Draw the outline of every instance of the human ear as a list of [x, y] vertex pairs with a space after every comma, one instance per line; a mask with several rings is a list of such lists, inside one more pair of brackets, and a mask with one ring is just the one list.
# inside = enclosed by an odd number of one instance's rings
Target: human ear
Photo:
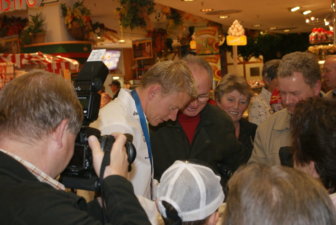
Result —
[[320, 178], [320, 177], [316, 170], [315, 163], [314, 161], [310, 161], [308, 165], [308, 168], [309, 172], [311, 175], [312, 176], [315, 178]]
[[219, 219], [219, 212], [217, 211], [215, 212], [209, 216], [208, 220], [207, 225], [216, 225]]
[[319, 79], [314, 86], [313, 88], [315, 96], [318, 96], [320, 94], [321, 88], [321, 82]]
[[63, 145], [63, 137], [65, 134], [65, 132], [68, 127], [68, 120], [64, 119], [63, 119], [53, 132], [52, 137], [53, 135], [53, 139], [56, 143], [58, 147], [62, 147]]
[[154, 84], [150, 86], [149, 89], [148, 93], [149, 97], [149, 99], [153, 99], [157, 94], [161, 93], [161, 85], [157, 84]]

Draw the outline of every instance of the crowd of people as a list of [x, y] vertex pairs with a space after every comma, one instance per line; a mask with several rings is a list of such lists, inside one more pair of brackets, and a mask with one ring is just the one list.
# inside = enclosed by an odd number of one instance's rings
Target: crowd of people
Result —
[[[257, 96], [242, 75], [236, 74], [225, 74], [214, 90], [214, 103], [210, 102], [213, 76], [211, 66], [201, 57], [190, 55], [178, 60], [158, 62], [143, 75], [140, 85], [131, 90], [120, 88], [120, 83], [112, 82], [114, 97], [101, 106], [98, 117], [90, 126], [100, 131], [102, 135], [112, 135], [115, 140], [110, 150], [102, 149], [100, 141], [93, 135], [88, 137], [88, 144], [92, 152], [92, 162], [95, 172], [100, 178], [100, 188], [93, 200], [88, 202], [81, 197], [67, 190], [58, 178], [70, 161], [74, 153], [76, 138], [82, 126], [83, 116], [82, 106], [71, 83], [59, 76], [40, 70], [34, 70], [12, 80], [0, 92], [0, 202], [2, 224], [125, 224], [206, 225], [289, 224], [312, 225], [336, 225], [336, 56], [327, 56], [322, 72], [315, 55], [305, 52], [295, 52], [284, 55], [281, 59], [265, 62], [262, 74], [265, 86]], [[137, 153], [131, 169], [129, 171], [129, 156], [124, 149], [129, 133]], [[282, 109], [271, 107], [271, 97], [274, 92], [280, 93]]]

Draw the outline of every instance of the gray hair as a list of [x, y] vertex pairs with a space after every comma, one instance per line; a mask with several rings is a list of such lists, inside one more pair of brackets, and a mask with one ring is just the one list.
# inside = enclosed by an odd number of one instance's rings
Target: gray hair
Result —
[[197, 92], [195, 87], [193, 78], [190, 70], [185, 62], [181, 60], [175, 61], [167, 61], [159, 62], [154, 65], [146, 72], [141, 81], [141, 86], [146, 87], [151, 84], [157, 84], [161, 85], [163, 94], [168, 94], [174, 92], [182, 92], [186, 93], [193, 98], [197, 96]]
[[292, 53], [286, 54], [281, 60], [280, 65], [279, 63], [278, 74], [277, 72], [278, 77], [288, 77], [292, 76], [294, 72], [298, 72], [302, 74], [306, 83], [312, 87], [320, 80], [321, 80], [321, 75], [320, 66], [319, 66], [317, 57], [314, 54], [306, 52], [294, 52]]
[[186, 56], [182, 59], [182, 60], [186, 62], [188, 66], [192, 66], [196, 65], [206, 70], [208, 75], [209, 75], [211, 82], [213, 78], [213, 71], [209, 63], [204, 59], [198, 56], [190, 55], [190, 54]]
[[10, 135], [20, 137], [26, 137], [32, 140], [37, 140], [55, 130], [62, 120], [66, 119], [69, 123], [68, 128], [73, 134], [79, 133], [83, 118], [82, 107], [78, 99], [71, 82], [66, 80], [59, 75], [50, 73], [42, 70], [34, 70], [16, 78], [8, 83], [0, 92], [0, 135]]
[[263, 78], [269, 81], [272, 81], [277, 76], [277, 72], [279, 65], [281, 61], [280, 59], [272, 59], [274, 60], [270, 60], [266, 62], [265, 62], [263, 67], [262, 74]]
[[271, 166], [259, 164], [249, 164], [238, 169], [228, 183], [228, 192], [227, 205], [224, 214], [223, 225], [240, 225], [257, 224], [278, 225], [289, 224], [312, 225], [327, 225], [336, 224], [336, 211], [326, 189], [317, 180], [302, 172], [292, 168], [280, 166]]

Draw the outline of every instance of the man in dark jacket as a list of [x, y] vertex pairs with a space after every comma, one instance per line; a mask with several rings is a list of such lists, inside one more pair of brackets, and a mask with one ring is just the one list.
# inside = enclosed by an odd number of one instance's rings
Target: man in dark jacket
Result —
[[164, 171], [177, 160], [199, 160], [206, 163], [220, 173], [225, 182], [232, 172], [236, 170], [243, 161], [242, 147], [235, 137], [233, 123], [227, 114], [215, 106], [208, 104], [209, 94], [212, 84], [212, 70], [210, 66], [206, 61], [199, 57], [190, 55], [184, 59], [192, 72], [198, 92], [198, 97], [187, 105], [183, 112], [179, 114], [176, 122], [169, 121], [157, 127], [151, 127], [151, 142], [153, 151], [154, 167], [154, 177], [159, 180]]
[[[127, 157], [124, 147], [126, 139], [124, 135], [117, 136], [112, 148], [110, 165], [106, 166], [102, 184], [104, 191], [101, 196], [104, 203], [104, 214], [101, 206], [97, 199], [87, 204], [84, 199], [69, 192], [65, 192], [64, 186], [55, 179], [65, 168], [74, 154], [74, 145], [76, 136], [80, 129], [83, 117], [82, 108], [70, 83], [64, 80], [61, 76], [38, 70], [26, 74], [14, 79], [3, 88], [0, 93], [0, 211], [0, 218], [1, 224], [19, 224], [46, 225], [61, 224], [65, 225], [86, 224], [115, 224], [150, 224], [145, 213], [134, 195], [132, 186], [124, 177], [127, 173]], [[89, 142], [92, 151], [94, 168], [96, 172], [100, 170], [103, 154], [98, 139], [90, 135]]]

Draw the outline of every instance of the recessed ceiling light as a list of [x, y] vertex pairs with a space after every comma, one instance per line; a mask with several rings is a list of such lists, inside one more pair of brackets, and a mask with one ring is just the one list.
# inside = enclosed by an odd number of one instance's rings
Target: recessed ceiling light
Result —
[[125, 43], [126, 41], [123, 39], [121, 39], [117, 42], [121, 43]]
[[308, 18], [306, 18], [305, 21], [306, 23], [310, 23], [310, 19]]
[[290, 10], [291, 12], [295, 12], [299, 10], [301, 7], [300, 6], [296, 6], [292, 8], [290, 8]]
[[274, 26], [275, 27], [270, 27], [270, 30], [276, 30], [278, 28]]
[[213, 9], [209, 8], [204, 8], [200, 10], [200, 11], [205, 13], [213, 11]]
[[287, 32], [286, 33], [290, 32], [290, 29], [284, 29], [283, 32]]
[[307, 15], [311, 13], [313, 11], [309, 10], [307, 10], [302, 13], [303, 15]]
[[310, 20], [314, 21], [315, 19], [316, 18], [312, 16], [311, 18], [310, 16]]
[[226, 19], [230, 17], [227, 15], [220, 15], [219, 18], [222, 19]]

